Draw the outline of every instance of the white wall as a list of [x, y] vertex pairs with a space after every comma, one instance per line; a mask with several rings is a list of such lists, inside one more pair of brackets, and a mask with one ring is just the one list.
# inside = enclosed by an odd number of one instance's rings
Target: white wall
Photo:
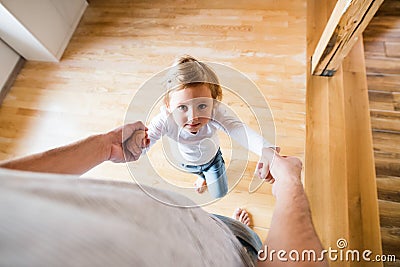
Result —
[[7, 45], [0, 39], [0, 57], [1, 61], [0, 68], [0, 90], [2, 89], [8, 79], [9, 76], [13, 70], [17, 63], [20, 57], [16, 52]]
[[49, 52], [48, 50], [21, 22], [0, 3], [0, 37], [11, 47], [26, 59], [30, 60], [49, 61], [57, 61], [56, 57]]
[[58, 61], [61, 57], [87, 5], [86, 0], [0, 0], [0, 37], [27, 60], [50, 61]]

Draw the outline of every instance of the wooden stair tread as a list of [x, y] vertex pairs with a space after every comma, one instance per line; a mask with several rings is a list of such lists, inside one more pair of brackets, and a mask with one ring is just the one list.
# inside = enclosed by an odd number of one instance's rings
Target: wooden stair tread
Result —
[[384, 91], [368, 90], [370, 110], [371, 109], [375, 110], [394, 111], [400, 111], [400, 93], [398, 92], [390, 92]]
[[[388, 255], [395, 254], [397, 259], [398, 259], [397, 263], [400, 263], [399, 261], [400, 257], [400, 249], [399, 251], [400, 245], [400, 228], [398, 227], [392, 227], [389, 226], [385, 227], [381, 227], [382, 243], [383, 255]], [[391, 266], [399, 266], [397, 265], [388, 265]]]
[[380, 222], [381, 226], [396, 227], [400, 227], [400, 203], [389, 201], [382, 200], [378, 200], [380, 215]]
[[372, 133], [373, 138], [374, 148], [381, 150], [400, 151], [400, 147], [395, 145], [400, 143], [400, 133], [390, 132], [380, 131], [375, 129]]
[[398, 16], [400, 13], [400, 1], [384, 1], [384, 2], [381, 6], [377, 12], [377, 16], [381, 17], [384, 16]]
[[[367, 74], [371, 72], [374, 73], [382, 73], [395, 74], [395, 75], [400, 73], [400, 58], [386, 57], [367, 57], [366, 60], [366, 68]], [[400, 35], [400, 31], [398, 34]]]
[[367, 79], [368, 89], [370, 90], [381, 91], [396, 92], [400, 92], [400, 75], [394, 75], [378, 73], [367, 73]]
[[388, 176], [377, 176], [377, 182], [378, 198], [381, 200], [396, 202], [400, 202], [400, 177]]
[[371, 123], [372, 129], [387, 130], [385, 131], [399, 132], [400, 134], [400, 112], [398, 111], [387, 111], [371, 109], [370, 111], [371, 119]]
[[400, 41], [400, 34], [399, 36], [400, 29], [395, 26], [398, 21], [398, 14], [396, 15], [383, 16], [379, 16], [379, 12], [376, 17], [372, 20], [366, 29], [363, 33], [364, 40], [367, 41]]
[[364, 42], [365, 52], [365, 56], [371, 58], [396, 57], [394, 58], [400, 57], [400, 41], [390, 41], [378, 40], [380, 41], [372, 40], [367, 40], [365, 41]]
[[375, 156], [376, 174], [379, 175], [385, 175], [396, 176], [400, 176], [400, 167], [399, 160], [397, 159], [391, 159], [379, 157]]
[[386, 55], [390, 57], [400, 57], [400, 42], [386, 42], [385, 45], [386, 51]]

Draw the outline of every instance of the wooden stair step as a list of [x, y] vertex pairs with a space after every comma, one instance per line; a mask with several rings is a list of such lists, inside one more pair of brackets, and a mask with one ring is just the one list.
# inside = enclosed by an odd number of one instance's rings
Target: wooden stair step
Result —
[[370, 90], [381, 91], [396, 92], [400, 92], [400, 75], [381, 74], [375, 73], [368, 73], [367, 75], [367, 79], [368, 89]]
[[364, 39], [364, 46], [365, 54], [364, 52], [365, 57], [384, 57], [386, 56], [385, 47], [385, 41], [367, 40]]
[[396, 144], [400, 144], [400, 133], [388, 132], [377, 131], [373, 131], [373, 145], [375, 161], [376, 173], [378, 175], [384, 175], [395, 176], [400, 177], [400, 146]]
[[393, 41], [395, 42], [400, 40], [400, 27], [394, 27], [398, 22], [398, 18], [399, 14], [396, 15], [384, 16], [377, 16], [371, 21], [366, 29], [363, 33], [363, 37], [365, 41]]
[[395, 202], [400, 202], [400, 177], [388, 176], [377, 176], [377, 180], [378, 199], [383, 200]]
[[384, 151], [382, 152], [393, 153], [400, 153], [400, 146], [397, 144], [400, 144], [400, 133], [392, 132], [388, 132], [376, 130], [375, 130], [373, 131], [372, 131], [374, 151], [379, 152]]
[[377, 177], [399, 177], [400, 175], [399, 165], [400, 159], [400, 146], [396, 144], [400, 144], [400, 133], [377, 131], [376, 130], [372, 132], [373, 138], [373, 144], [375, 156], [375, 165], [376, 169]]
[[382, 17], [393, 16], [398, 16], [400, 13], [400, 1], [394, 0], [390, 0], [392, 1], [384, 1], [380, 7], [376, 14], [376, 16]]
[[[399, 74], [400, 72], [400, 58], [376, 57], [368, 57], [364, 60], [366, 60], [366, 70], [367, 74], [370, 73], [378, 73], [395, 74]], [[400, 35], [400, 30], [398, 34]]]
[[371, 109], [370, 111], [371, 119], [371, 123], [372, 129], [376, 129], [389, 131], [396, 132], [400, 132], [400, 112], [396, 111], [386, 111]]
[[380, 217], [380, 223], [381, 227], [400, 227], [400, 203], [396, 202], [389, 201], [383, 200], [378, 200]]
[[380, 41], [372, 40], [364, 40], [365, 56], [367, 58], [376, 58], [393, 57], [395, 58], [400, 57], [400, 41], [390, 41], [378, 40]]
[[400, 57], [400, 42], [385, 42], [386, 56], [391, 57]]
[[378, 110], [391, 111], [399, 111], [400, 109], [400, 93], [395, 92], [377, 91], [373, 90], [369, 90], [368, 92], [370, 109]]
[[399, 266], [400, 262], [400, 232], [400, 228], [398, 227], [392, 227], [388, 226], [386, 227], [381, 227], [382, 245], [383, 255], [396, 255], [397, 261], [397, 265], [394, 263], [390, 263], [393, 265], [386, 265], [386, 262], [384, 267], [389, 266]]
[[400, 177], [400, 169], [399, 158], [399, 154], [395, 154], [394, 156], [391, 156], [395, 158], [390, 158], [391, 154], [387, 154], [379, 153], [379, 154], [375, 152], [375, 162], [376, 174], [379, 175], [386, 175], [391, 176]]

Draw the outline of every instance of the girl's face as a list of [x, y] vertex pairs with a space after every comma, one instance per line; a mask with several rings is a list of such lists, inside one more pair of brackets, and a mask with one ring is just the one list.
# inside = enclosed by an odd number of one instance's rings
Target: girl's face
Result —
[[175, 121], [179, 126], [188, 131], [192, 133], [197, 133], [200, 129], [202, 127], [208, 123], [210, 119], [212, 114], [213, 104], [213, 100], [210, 88], [205, 84], [193, 86], [180, 90], [174, 91], [170, 93], [169, 104], [169, 110], [172, 114]]

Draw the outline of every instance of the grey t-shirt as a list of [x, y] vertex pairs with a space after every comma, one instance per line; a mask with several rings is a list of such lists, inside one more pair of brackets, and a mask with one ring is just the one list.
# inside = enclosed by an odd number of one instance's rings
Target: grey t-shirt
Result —
[[[160, 203], [147, 195], [135, 184], [91, 179], [83, 179], [76, 176], [59, 175], [24, 172], [0, 169], [0, 266], [252, 266], [253, 264], [242, 246], [232, 233], [223, 223], [200, 208], [177, 208]], [[157, 191], [172, 203], [188, 202], [183, 196], [168, 192]]]

